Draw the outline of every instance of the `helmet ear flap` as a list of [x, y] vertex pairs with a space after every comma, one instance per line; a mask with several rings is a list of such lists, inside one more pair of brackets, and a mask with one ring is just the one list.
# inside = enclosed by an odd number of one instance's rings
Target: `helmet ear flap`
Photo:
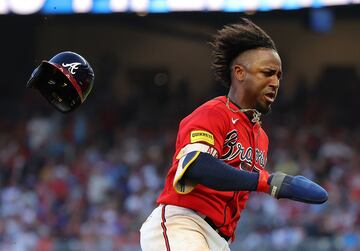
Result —
[[53, 69], [50, 67], [49, 66], [46, 61], [42, 61], [40, 65], [36, 68], [34, 70], [31, 75], [31, 76], [26, 85], [27, 88], [31, 88], [38, 89], [42, 83], [46, 80], [47, 76], [52, 74], [53, 73]]
[[31, 75], [30, 79], [27, 82], [26, 87], [29, 88], [37, 88], [38, 81], [39, 77], [39, 71], [41, 67], [41, 65], [40, 65], [36, 68], [35, 68]]

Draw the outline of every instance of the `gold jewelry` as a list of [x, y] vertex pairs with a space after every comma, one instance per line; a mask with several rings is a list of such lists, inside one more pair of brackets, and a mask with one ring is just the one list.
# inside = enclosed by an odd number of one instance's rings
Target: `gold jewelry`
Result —
[[253, 119], [252, 117], [251, 121], [254, 123], [260, 123], [261, 125], [261, 113], [255, 109], [243, 109], [239, 108], [238, 110], [235, 110], [230, 107], [230, 100], [228, 96], [227, 95], [226, 107], [231, 111], [235, 113], [241, 112], [244, 113], [248, 112], [252, 112]]

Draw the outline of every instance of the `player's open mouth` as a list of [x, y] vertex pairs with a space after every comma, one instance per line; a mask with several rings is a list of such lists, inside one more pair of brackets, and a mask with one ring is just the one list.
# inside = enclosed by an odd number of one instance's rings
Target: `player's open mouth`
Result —
[[268, 92], [270, 93], [266, 93], [264, 96], [266, 101], [270, 103], [273, 103], [274, 102], [276, 97], [276, 93], [274, 92]]

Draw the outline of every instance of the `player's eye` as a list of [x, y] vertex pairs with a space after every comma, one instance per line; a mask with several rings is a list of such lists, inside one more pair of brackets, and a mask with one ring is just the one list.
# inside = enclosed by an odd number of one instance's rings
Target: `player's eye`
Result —
[[263, 71], [263, 74], [268, 77], [272, 76], [276, 73], [275, 72], [274, 70], [267, 70]]
[[262, 73], [265, 75], [263, 76], [270, 77], [276, 75], [279, 80], [280, 80], [282, 76], [282, 72], [281, 71], [271, 70], [264, 70]]

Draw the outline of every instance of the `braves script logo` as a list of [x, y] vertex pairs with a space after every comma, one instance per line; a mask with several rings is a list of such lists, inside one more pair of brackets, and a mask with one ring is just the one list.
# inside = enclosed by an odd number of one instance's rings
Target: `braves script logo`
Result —
[[[244, 161], [247, 165], [251, 166], [253, 158], [253, 151], [254, 151], [252, 147], [245, 148], [239, 141], [238, 143], [238, 134], [236, 130], [232, 130], [227, 134], [223, 148], [224, 149], [224, 153], [221, 159], [230, 161], [238, 157], [243, 164]], [[255, 150], [255, 163], [257, 163], [262, 167], [264, 168], [266, 163], [265, 156], [265, 151], [260, 151], [257, 147]]]
[[68, 64], [62, 63], [62, 66], [68, 68], [68, 71], [72, 74], [74, 75], [76, 73], [75, 70], [77, 70], [79, 65], [81, 65], [81, 63], [77, 62], [72, 62], [74, 63], [70, 63]]

